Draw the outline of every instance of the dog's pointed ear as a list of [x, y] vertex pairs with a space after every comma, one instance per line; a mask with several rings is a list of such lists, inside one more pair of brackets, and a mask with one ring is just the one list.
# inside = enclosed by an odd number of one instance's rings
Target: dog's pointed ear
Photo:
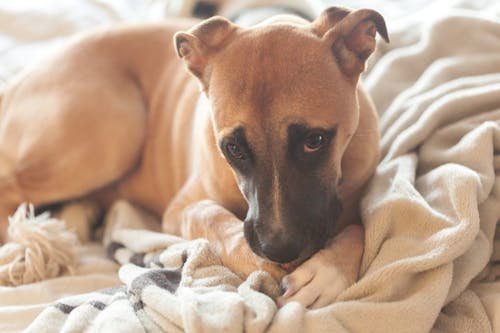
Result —
[[332, 7], [325, 10], [313, 23], [313, 29], [331, 48], [332, 52], [336, 59], [342, 72], [349, 77], [357, 80], [365, 68], [365, 64], [367, 59], [375, 49], [376, 43], [375, 36], [377, 31], [385, 41], [389, 43], [389, 39], [385, 22], [383, 17], [378, 12], [368, 9], [352, 10], [340, 7]]
[[215, 16], [198, 24], [186, 32], [177, 32], [174, 36], [174, 43], [179, 57], [185, 61], [187, 67], [193, 75], [198, 78], [204, 91], [208, 93], [208, 85], [211, 71], [210, 64], [211, 57], [220, 50], [231, 33], [235, 31], [237, 27], [228, 20], [222, 17]]

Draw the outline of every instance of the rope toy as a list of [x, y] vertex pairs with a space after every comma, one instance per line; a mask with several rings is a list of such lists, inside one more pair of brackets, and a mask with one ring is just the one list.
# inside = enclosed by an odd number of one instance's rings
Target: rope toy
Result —
[[16, 286], [55, 277], [63, 273], [73, 273], [77, 262], [78, 239], [74, 233], [67, 230], [64, 221], [51, 217], [49, 212], [45, 212], [35, 217], [34, 207], [23, 202], [9, 219], [8, 236], [11, 241], [0, 247], [0, 285], [9, 286]]

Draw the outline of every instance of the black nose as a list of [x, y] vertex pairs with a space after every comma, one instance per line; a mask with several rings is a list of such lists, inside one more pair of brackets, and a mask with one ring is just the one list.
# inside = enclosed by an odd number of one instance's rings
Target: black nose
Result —
[[263, 244], [261, 249], [263, 253], [266, 257], [272, 261], [280, 263], [287, 263], [292, 261], [298, 258], [300, 254], [301, 249], [301, 245], [299, 242], [289, 241], [280, 241], [282, 240]]

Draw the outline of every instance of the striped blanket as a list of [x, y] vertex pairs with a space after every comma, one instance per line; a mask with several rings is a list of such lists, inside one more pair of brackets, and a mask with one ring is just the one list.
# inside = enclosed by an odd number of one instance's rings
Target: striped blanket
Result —
[[143, 222], [153, 218], [125, 201], [116, 202], [107, 215], [105, 240], [108, 256], [121, 264], [119, 275], [122, 285], [61, 299], [45, 309], [29, 327], [26, 332], [84, 331], [89, 332], [178, 332], [188, 331], [221, 332], [238, 332], [244, 327], [246, 331], [263, 331], [270, 323], [277, 309], [273, 299], [278, 296], [278, 285], [266, 272], [255, 272], [244, 282], [221, 264], [219, 259], [211, 249], [207, 241], [202, 239], [188, 242], [176, 237], [148, 230], [151, 225]]

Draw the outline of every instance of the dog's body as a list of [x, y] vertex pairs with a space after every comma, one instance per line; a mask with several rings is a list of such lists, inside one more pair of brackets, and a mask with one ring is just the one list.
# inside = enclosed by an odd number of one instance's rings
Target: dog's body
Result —
[[[359, 220], [358, 204], [362, 188], [373, 172], [379, 156], [376, 111], [357, 81], [366, 59], [374, 48], [374, 27], [386, 37], [384, 22], [371, 11], [349, 13], [346, 9], [332, 8], [311, 25], [299, 19], [280, 18], [251, 29], [242, 29], [221, 18], [214, 18], [198, 25], [186, 33], [174, 34], [193, 25], [192, 21], [110, 29], [76, 40], [58, 55], [20, 78], [5, 91], [0, 100], [0, 215], [3, 231], [6, 218], [24, 200], [40, 205], [90, 196], [106, 208], [114, 199], [123, 198], [163, 216], [163, 230], [189, 238], [206, 237], [213, 243], [224, 263], [243, 276], [261, 266], [278, 278], [284, 274], [283, 267], [258, 258], [250, 250], [277, 263], [304, 263], [285, 280], [288, 284], [287, 297], [302, 288], [294, 297], [307, 305], [322, 306], [337, 295], [316, 301], [324, 292], [325, 283], [343, 277], [340, 288], [346, 288], [357, 274], [363, 239], [361, 228], [345, 226]], [[184, 60], [191, 73], [187, 72], [175, 52]], [[316, 275], [321, 275], [318, 283], [308, 283]], [[349, 59], [348, 52], [355, 53], [356, 60]], [[340, 232], [336, 242], [330, 239]], [[200, 97], [199, 84], [205, 92]]]

